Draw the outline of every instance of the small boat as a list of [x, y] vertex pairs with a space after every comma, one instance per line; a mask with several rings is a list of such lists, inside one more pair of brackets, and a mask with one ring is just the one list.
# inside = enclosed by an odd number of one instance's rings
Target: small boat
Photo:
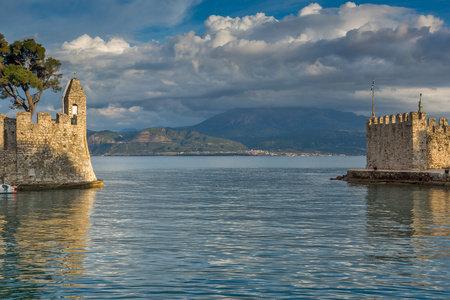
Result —
[[6, 184], [1, 184], [0, 190], [0, 194], [13, 194], [17, 193], [16, 188], [17, 190], [17, 186], [13, 186]]

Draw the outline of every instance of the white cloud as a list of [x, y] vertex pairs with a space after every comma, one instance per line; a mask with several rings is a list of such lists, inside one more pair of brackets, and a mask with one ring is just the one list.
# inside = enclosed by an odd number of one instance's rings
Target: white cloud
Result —
[[242, 18], [236, 17], [238, 18], [225, 17], [217, 16], [215, 15], [211, 16], [206, 20], [205, 25], [209, 30], [211, 32], [215, 33], [219, 32], [223, 30], [229, 30], [233, 32], [245, 32], [252, 29], [252, 28], [260, 26], [267, 23], [273, 23], [278, 21], [273, 17], [269, 17], [262, 13], [258, 13], [253, 16], [246, 16]]
[[137, 111], [136, 106], [135, 106], [128, 108], [119, 107], [119, 105], [117, 104], [109, 104], [107, 107], [103, 108], [95, 108], [89, 109], [89, 113], [95, 115], [99, 114], [97, 115], [105, 116], [112, 119], [118, 119], [126, 117], [129, 112], [134, 113]]
[[192, 58], [198, 56], [206, 41], [206, 40], [196, 35], [192, 30], [191, 32], [185, 34], [174, 38], [171, 40], [174, 42], [173, 46], [173, 50], [175, 54], [175, 59]]
[[429, 27], [431, 32], [433, 32], [438, 31], [442, 29], [444, 23], [443, 20], [442, 20], [431, 15], [423, 16], [425, 15], [420, 15], [415, 24], [415, 27], [420, 28], [425, 27]]
[[207, 30], [207, 37], [210, 41], [210, 45], [215, 48], [218, 47], [223, 46], [233, 41], [245, 38], [246, 35], [254, 29], [271, 23], [275, 23], [278, 21], [273, 17], [267, 16], [263, 13], [259, 13], [253, 16], [248, 16], [241, 18], [222, 17], [213, 15], [208, 18], [205, 23]]
[[319, 14], [322, 9], [322, 5], [321, 7], [318, 3], [311, 3], [311, 4], [304, 8], [299, 11], [299, 15], [300, 17], [309, 15], [318, 14]]
[[119, 36], [108, 41], [86, 35], [64, 43], [58, 53], [66, 70], [76, 67], [80, 80], [85, 82], [90, 103], [98, 108], [90, 111], [99, 117], [117, 118], [148, 122], [138, 116], [145, 116], [164, 126], [191, 122], [237, 106], [307, 106], [334, 107], [350, 111], [364, 111], [371, 104], [370, 85], [373, 74], [379, 77], [378, 110], [385, 108], [393, 113], [402, 112], [413, 97], [404, 94], [407, 90], [414, 91], [417, 85], [430, 95], [429, 109], [440, 113], [439, 105], [449, 100], [445, 93], [450, 65], [450, 32], [441, 20], [433, 16], [420, 15], [409, 9], [384, 5], [359, 5], [349, 2], [338, 8], [323, 8], [315, 2], [301, 10], [298, 15], [279, 20], [262, 13], [238, 18], [211, 16], [205, 22], [206, 31], [202, 33], [191, 32], [167, 38], [164, 43], [150, 42], [132, 46]]
[[232, 41], [236, 40], [236, 37], [232, 35], [232, 33], [228, 30], [219, 30], [215, 35], [215, 37], [213, 41], [212, 40], [212, 45], [214, 48], [226, 45], [227, 44]]
[[70, 42], [64, 42], [62, 45], [62, 50], [68, 53], [74, 53], [78, 54], [87, 55], [93, 57], [104, 54], [113, 54], [118, 55], [129, 49], [130, 49], [130, 45], [121, 38], [111, 38], [107, 43], [99, 37], [91, 38], [89, 35], [85, 34]]
[[177, 86], [178, 84], [176, 82], [168, 80], [161, 79], [161, 81], [164, 85], [171, 86]]
[[337, 70], [333, 67], [325, 66], [319, 61], [317, 61], [312, 65], [310, 65], [306, 67], [306, 72], [311, 75], [316, 75], [314, 76], [320, 75], [327, 72], [331, 72]]

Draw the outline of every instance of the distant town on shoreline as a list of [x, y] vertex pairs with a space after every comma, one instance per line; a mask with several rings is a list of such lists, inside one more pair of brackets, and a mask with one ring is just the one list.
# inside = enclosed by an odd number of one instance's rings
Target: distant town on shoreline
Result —
[[199, 124], [193, 126], [180, 128], [150, 128], [142, 130], [128, 130], [119, 132], [107, 131], [94, 132], [88, 130], [88, 142], [91, 155], [265, 155], [299, 156], [320, 155], [365, 155], [365, 125], [366, 117], [350, 113], [328, 109], [308, 108], [242, 108], [231, 110], [213, 117]]

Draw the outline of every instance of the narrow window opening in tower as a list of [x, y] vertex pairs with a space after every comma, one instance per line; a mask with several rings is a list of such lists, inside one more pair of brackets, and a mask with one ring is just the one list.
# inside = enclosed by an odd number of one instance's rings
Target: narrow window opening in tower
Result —
[[72, 113], [73, 115], [77, 115], [78, 113], [78, 106], [75, 104], [74, 104], [72, 109]]

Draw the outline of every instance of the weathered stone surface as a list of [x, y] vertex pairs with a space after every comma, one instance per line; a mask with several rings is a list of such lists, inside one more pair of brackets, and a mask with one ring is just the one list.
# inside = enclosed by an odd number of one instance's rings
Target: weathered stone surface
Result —
[[434, 185], [450, 185], [450, 174], [443, 170], [428, 170], [424, 171], [404, 170], [379, 170], [357, 169], [352, 170], [348, 170], [346, 178], [348, 182], [366, 182], [370, 183], [374, 182], [399, 183]]
[[421, 170], [450, 168], [450, 128], [448, 125], [447, 119], [441, 118], [436, 126], [436, 119], [430, 118], [427, 123], [426, 113], [422, 112], [411, 112], [401, 115], [380, 117], [368, 119], [366, 124], [367, 152], [367, 169], [404, 170]]
[[58, 114], [56, 120], [52, 120], [50, 114], [37, 112], [37, 123], [32, 123], [30, 113], [18, 111], [16, 120], [0, 114], [0, 143], [0, 175], [3, 182], [18, 185], [41, 186], [53, 186], [97, 182], [91, 163], [86, 137], [86, 97], [79, 81], [75, 78], [68, 83], [63, 100], [63, 114]]

